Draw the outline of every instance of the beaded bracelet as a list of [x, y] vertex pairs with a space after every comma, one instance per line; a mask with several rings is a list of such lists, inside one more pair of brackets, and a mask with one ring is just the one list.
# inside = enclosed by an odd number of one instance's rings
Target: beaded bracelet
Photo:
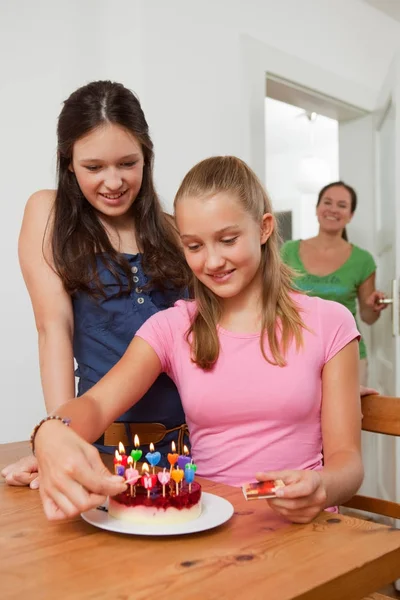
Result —
[[32, 450], [32, 452], [35, 456], [35, 451], [34, 444], [36, 435], [39, 429], [46, 421], [53, 420], [58, 420], [60, 421], [67, 426], [69, 426], [71, 422], [71, 420], [72, 419], [63, 417], [56, 415], [50, 415], [40, 421], [34, 428], [30, 437], [30, 442]]

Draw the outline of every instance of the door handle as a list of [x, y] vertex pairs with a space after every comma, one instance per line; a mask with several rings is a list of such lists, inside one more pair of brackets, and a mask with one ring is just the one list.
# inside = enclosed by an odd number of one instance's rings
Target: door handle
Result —
[[392, 329], [392, 335], [395, 337], [399, 328], [399, 295], [398, 284], [397, 279], [393, 279], [391, 283], [391, 293], [392, 297], [390, 298], [379, 299], [378, 304], [392, 305], [391, 315]]

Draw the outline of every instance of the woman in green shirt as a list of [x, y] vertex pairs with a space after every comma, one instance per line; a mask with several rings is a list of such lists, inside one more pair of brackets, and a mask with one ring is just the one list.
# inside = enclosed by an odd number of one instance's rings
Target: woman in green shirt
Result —
[[[388, 305], [379, 303], [384, 297], [383, 293], [375, 289], [375, 279], [376, 265], [372, 256], [369, 252], [349, 243], [346, 236], [345, 228], [352, 218], [357, 204], [357, 197], [353, 188], [340, 181], [325, 186], [319, 193], [316, 212], [320, 227], [318, 235], [310, 239], [289, 241], [282, 246], [281, 251], [283, 261], [297, 271], [295, 282], [296, 286], [310, 295], [336, 301], [344, 305], [356, 316], [356, 303], [358, 299], [361, 320], [370, 325], [379, 318], [381, 311]], [[367, 367], [365, 342], [361, 338], [360, 345], [360, 377], [362, 385], [367, 385]]]

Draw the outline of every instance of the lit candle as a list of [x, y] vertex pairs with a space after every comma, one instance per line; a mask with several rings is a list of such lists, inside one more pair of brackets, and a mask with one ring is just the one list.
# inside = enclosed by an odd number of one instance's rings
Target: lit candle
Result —
[[189, 451], [186, 445], [185, 445], [183, 450], [184, 454], [179, 456], [178, 461], [178, 465], [180, 469], [185, 469], [186, 464], [190, 463], [191, 459], [189, 455]]
[[156, 475], [149, 474], [149, 467], [147, 463], [144, 463], [142, 467], [142, 472], [141, 483], [143, 486], [147, 491], [147, 498], [150, 498], [150, 492], [156, 483], [157, 479]]
[[125, 468], [122, 464], [117, 464], [116, 467], [116, 475], [123, 476], [124, 476]]
[[139, 439], [137, 435], [135, 435], [134, 438], [134, 443], [135, 447], [136, 448], [131, 451], [131, 457], [133, 458], [134, 464], [134, 468], [136, 468], [136, 464], [138, 460], [139, 461], [142, 456], [142, 450], [139, 449], [140, 444]]
[[166, 471], [166, 467], [162, 471], [157, 474], [158, 479], [162, 486], [162, 494], [164, 498], [165, 496], [165, 486], [169, 483], [170, 479], [170, 473]]
[[153, 471], [153, 475], [155, 472], [155, 466], [159, 463], [161, 459], [161, 455], [160, 452], [155, 452], [154, 444], [152, 442], [149, 447], [150, 451], [145, 456], [145, 457], [148, 461], [152, 467]]
[[130, 486], [130, 495], [131, 497], [136, 495], [136, 488], [134, 488], [134, 486], [138, 480], [139, 478], [139, 472], [136, 468], [132, 468], [133, 460], [131, 456], [129, 456], [127, 460], [128, 467], [125, 472], [126, 483]]
[[186, 483], [188, 483], [189, 487], [189, 493], [191, 493], [191, 485], [193, 482], [195, 477], [195, 473], [197, 469], [197, 465], [192, 462], [194, 461], [191, 461], [191, 462], [185, 465], [185, 471], [184, 475]]
[[117, 466], [121, 465], [121, 457], [118, 451], [119, 450], [115, 450], [115, 456], [113, 460], [115, 474], [117, 474]]
[[171, 445], [172, 453], [168, 453], [167, 458], [167, 459], [170, 464], [170, 473], [172, 473], [172, 471], [173, 467], [178, 460], [179, 456], [176, 452], [176, 446], [174, 441], [173, 440]]
[[178, 467], [176, 469], [172, 470], [171, 475], [172, 478], [175, 482], [176, 488], [176, 495], [180, 494], [179, 493], [179, 484], [182, 480], [184, 476], [184, 472], [181, 468], [180, 470]]
[[123, 446], [122, 442], [119, 442], [119, 453], [121, 457], [121, 460], [122, 466], [126, 467], [127, 465], [127, 457], [125, 451], [124, 444]]

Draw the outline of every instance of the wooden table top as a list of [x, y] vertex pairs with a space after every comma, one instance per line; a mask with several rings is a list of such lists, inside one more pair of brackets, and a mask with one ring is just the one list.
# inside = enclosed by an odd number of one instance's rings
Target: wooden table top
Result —
[[[294, 525], [277, 518], [263, 500], [247, 502], [237, 488], [210, 482], [199, 478], [204, 490], [225, 497], [234, 505], [235, 513], [231, 520], [218, 528], [200, 533], [178, 537], [144, 537], [110, 533], [90, 525], [80, 518], [60, 523], [48, 522], [43, 513], [38, 492], [25, 488], [10, 487], [0, 482], [0, 596], [2, 600], [28, 598], [32, 600], [62, 599], [125, 600], [219, 600], [223, 599], [276, 600], [355, 600], [400, 577], [400, 530], [346, 516], [323, 513], [309, 525]], [[27, 453], [28, 445], [24, 443], [0, 445], [0, 468]]]

